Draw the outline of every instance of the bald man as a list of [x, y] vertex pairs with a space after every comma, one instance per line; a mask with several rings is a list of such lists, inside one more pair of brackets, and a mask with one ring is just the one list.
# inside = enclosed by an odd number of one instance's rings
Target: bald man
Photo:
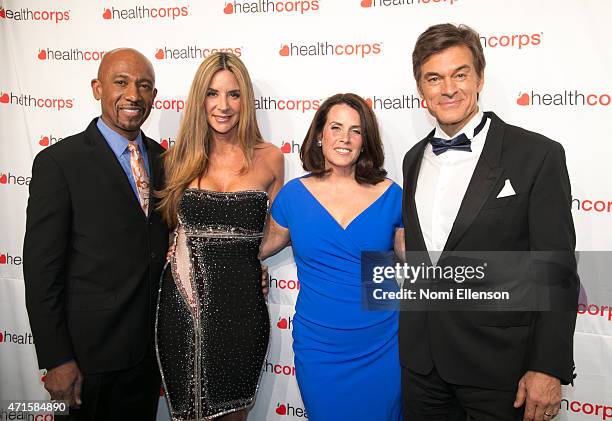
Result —
[[140, 128], [150, 113], [156, 93], [154, 72], [150, 61], [137, 51], [130, 49], [119, 49], [106, 53], [100, 65], [97, 78], [91, 82], [94, 97], [101, 102], [101, 117], [93, 119], [85, 130], [39, 152], [33, 163], [23, 256], [26, 302], [40, 367], [47, 369], [45, 387], [54, 399], [69, 400], [74, 408], [69, 419], [88, 420], [153, 420], [156, 416], [160, 382], [154, 351], [154, 321], [158, 281], [164, 264], [168, 241], [168, 232], [155, 208], [157, 204], [152, 192], [162, 187], [161, 146], [144, 135]]

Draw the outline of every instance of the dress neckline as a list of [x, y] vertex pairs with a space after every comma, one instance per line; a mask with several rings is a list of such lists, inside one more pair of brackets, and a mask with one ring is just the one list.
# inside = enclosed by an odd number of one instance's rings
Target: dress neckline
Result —
[[268, 196], [268, 192], [263, 190], [255, 190], [257, 189], [250, 190], [224, 191], [218, 191], [200, 188], [198, 187], [188, 187], [184, 190], [186, 191], [190, 190], [191, 191], [197, 191], [214, 194], [226, 195], [244, 193], [262, 193]]
[[364, 214], [376, 204], [384, 197], [385, 197], [392, 188], [395, 183], [391, 180], [391, 182], [384, 192], [379, 195], [379, 196], [360, 212], [344, 227], [337, 220], [328, 210], [308, 188], [302, 181], [301, 179], [305, 177], [310, 176], [299, 177], [298, 181], [301, 186], [324, 212], [330, 219], [334, 221], [337, 226], [343, 231], [347, 231], [354, 222], [355, 222]]

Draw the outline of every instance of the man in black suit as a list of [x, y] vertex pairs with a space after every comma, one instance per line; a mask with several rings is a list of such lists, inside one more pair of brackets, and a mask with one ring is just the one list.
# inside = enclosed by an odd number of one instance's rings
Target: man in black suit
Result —
[[153, 191], [161, 188], [163, 181], [161, 159], [162, 147], [142, 133], [140, 128], [150, 113], [156, 93], [153, 66], [141, 53], [131, 49], [118, 49], [107, 53], [100, 64], [97, 78], [91, 82], [94, 97], [101, 102], [102, 115], [91, 122], [84, 132], [71, 136], [39, 153], [33, 163], [24, 247], [24, 275], [26, 290], [26, 302], [40, 367], [47, 369], [45, 387], [54, 399], [67, 400], [80, 409], [71, 414], [75, 419], [98, 420], [155, 420], [159, 396], [160, 380], [153, 345], [155, 312], [158, 283], [167, 252], [168, 234], [166, 226], [157, 212]]
[[[575, 235], [570, 208], [571, 203], [570, 184], [562, 146], [540, 135], [505, 123], [492, 112], [483, 113], [478, 107], [478, 97], [483, 87], [485, 61], [478, 34], [468, 27], [444, 24], [430, 27], [418, 38], [413, 54], [413, 69], [419, 92], [436, 122], [436, 128], [408, 152], [404, 159], [404, 198], [403, 203], [406, 251], [451, 251], [552, 251], [565, 253], [568, 267], [575, 271]], [[404, 417], [407, 421], [467, 420], [550, 420], [558, 413], [562, 384], [571, 383], [573, 376], [573, 340], [576, 312], [501, 312], [403, 311], [400, 316], [400, 354], [402, 370]], [[572, 298], [576, 290], [575, 278], [571, 278], [568, 289]]]

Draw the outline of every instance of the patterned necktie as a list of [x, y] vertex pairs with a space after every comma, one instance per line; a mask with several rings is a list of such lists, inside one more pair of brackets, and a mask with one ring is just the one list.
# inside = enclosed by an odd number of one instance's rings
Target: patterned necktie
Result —
[[[458, 150], [462, 151], [471, 152], [471, 140], [467, 138], [464, 132], [452, 139], [448, 140], [442, 139], [443, 138], [432, 137], [429, 142], [430, 142], [432, 146], [432, 150], [435, 155], [439, 155], [445, 152], [450, 149]], [[486, 123], [487, 118], [486, 114], [476, 128], [475, 128], [473, 136], [474, 137], [483, 129]]]
[[130, 154], [130, 164], [138, 195], [141, 206], [145, 214], [148, 215], [149, 197], [149, 178], [141, 155], [137, 144], [134, 140], [127, 143]]

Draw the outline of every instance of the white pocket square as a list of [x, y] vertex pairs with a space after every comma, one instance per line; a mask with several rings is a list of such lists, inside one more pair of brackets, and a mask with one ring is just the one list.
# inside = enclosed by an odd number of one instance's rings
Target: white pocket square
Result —
[[497, 198], [501, 198], [515, 195], [516, 193], [511, 184], [510, 180], [506, 178], [504, 186], [497, 196]]

